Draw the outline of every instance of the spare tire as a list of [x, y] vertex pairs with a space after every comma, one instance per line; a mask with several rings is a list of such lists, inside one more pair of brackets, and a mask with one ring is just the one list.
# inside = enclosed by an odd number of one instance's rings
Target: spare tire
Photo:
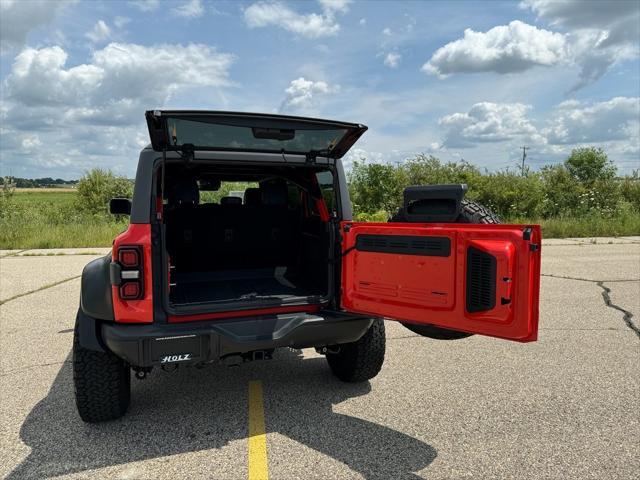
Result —
[[[455, 223], [488, 224], [497, 224], [501, 222], [497, 215], [487, 208], [473, 201], [462, 199], [460, 213]], [[465, 338], [474, 335], [470, 333], [457, 331], [429, 325], [418, 324], [402, 323], [407, 328], [417, 334], [430, 338], [441, 340], [453, 340]]]

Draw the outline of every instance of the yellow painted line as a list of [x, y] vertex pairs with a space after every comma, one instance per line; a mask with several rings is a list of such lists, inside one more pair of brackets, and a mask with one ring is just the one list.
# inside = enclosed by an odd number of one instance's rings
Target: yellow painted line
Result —
[[268, 465], [263, 401], [262, 384], [259, 380], [249, 381], [249, 434], [248, 457], [248, 476], [249, 480], [268, 480]]

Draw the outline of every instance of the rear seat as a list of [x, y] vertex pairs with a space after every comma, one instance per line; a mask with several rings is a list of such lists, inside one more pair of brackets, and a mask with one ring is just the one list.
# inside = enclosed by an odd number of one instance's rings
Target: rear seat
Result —
[[268, 268], [290, 264], [292, 259], [297, 258], [296, 231], [291, 219], [298, 217], [290, 215], [287, 205], [288, 192], [286, 181], [271, 181], [262, 183], [259, 189], [247, 189], [244, 196], [248, 203], [242, 206], [242, 200], [237, 197], [223, 197], [220, 204], [198, 204], [192, 201], [192, 186], [177, 188], [185, 193], [189, 191], [189, 210], [180, 204], [172, 209], [172, 213], [167, 215], [168, 231], [168, 248], [173, 262], [180, 270], [197, 271], [233, 269], [240, 268]]
[[194, 246], [197, 235], [196, 228], [200, 221], [198, 212], [199, 194], [198, 185], [194, 179], [185, 179], [177, 182], [168, 190], [168, 205], [164, 212], [165, 220], [168, 226], [166, 232], [167, 250], [171, 258], [172, 264], [185, 266], [193, 264]]

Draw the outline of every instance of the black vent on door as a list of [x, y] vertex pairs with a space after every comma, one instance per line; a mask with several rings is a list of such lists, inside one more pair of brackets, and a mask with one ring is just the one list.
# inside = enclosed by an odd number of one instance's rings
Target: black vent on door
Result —
[[386, 235], [379, 235], [359, 234], [356, 239], [356, 247], [357, 251], [401, 254], [431, 256], [441, 256], [446, 257], [450, 255], [451, 243], [449, 238], [445, 237], [441, 237]]
[[468, 312], [479, 312], [493, 309], [495, 307], [497, 263], [495, 257], [487, 253], [470, 246], [467, 251], [466, 297], [466, 308]]

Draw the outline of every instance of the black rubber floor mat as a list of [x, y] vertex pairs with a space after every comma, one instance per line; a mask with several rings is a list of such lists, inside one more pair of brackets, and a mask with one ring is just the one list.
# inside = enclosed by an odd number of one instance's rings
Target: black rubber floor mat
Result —
[[282, 282], [282, 279], [272, 276], [268, 277], [217, 280], [201, 281], [192, 281], [178, 284], [171, 289], [171, 302], [178, 304], [186, 304], [216, 302], [237, 301], [266, 298], [285, 298], [293, 296], [299, 297], [323, 295], [322, 293], [296, 286], [295, 278], [287, 278], [288, 282]]

